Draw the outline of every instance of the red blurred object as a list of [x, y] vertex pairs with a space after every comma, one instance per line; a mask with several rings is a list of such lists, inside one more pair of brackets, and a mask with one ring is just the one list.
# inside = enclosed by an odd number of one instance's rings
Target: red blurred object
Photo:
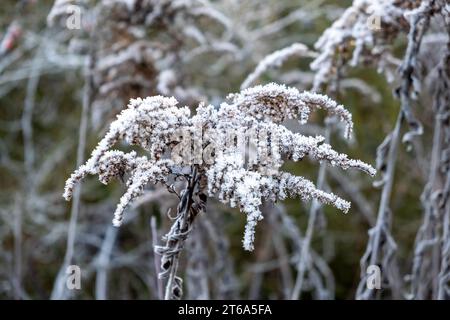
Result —
[[22, 34], [22, 30], [21, 26], [17, 23], [13, 22], [8, 28], [0, 44], [0, 55], [2, 55], [8, 52], [13, 49], [13, 48]]

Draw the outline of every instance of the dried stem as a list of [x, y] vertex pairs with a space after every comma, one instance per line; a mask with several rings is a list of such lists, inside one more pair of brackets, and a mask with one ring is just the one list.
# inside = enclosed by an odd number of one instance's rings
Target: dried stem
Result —
[[107, 300], [108, 278], [108, 271], [110, 267], [110, 261], [111, 253], [114, 247], [118, 231], [118, 229], [111, 225], [109, 225], [106, 231], [104, 238], [97, 261], [97, 270], [95, 286], [95, 295], [97, 300]]
[[[65, 258], [56, 278], [51, 297], [51, 299], [64, 299], [65, 295], [65, 290], [64, 286], [65, 282], [65, 274], [67, 266], [71, 264], [73, 257], [78, 216], [80, 206], [81, 186], [76, 187], [74, 192], [69, 224]], [[78, 147], [77, 152], [77, 167], [83, 163], [87, 132], [88, 128], [88, 118], [92, 95], [92, 76], [91, 71], [93, 68], [94, 62], [91, 55], [86, 58], [85, 73], [85, 84], [83, 92], [83, 99], [79, 133]]]
[[[152, 241], [152, 245], [154, 248], [157, 244], [158, 235], [157, 232], [156, 219], [153, 215], [150, 220], [150, 224]], [[160, 267], [161, 261], [160, 257], [156, 254], [155, 250], [153, 250], [154, 254], [154, 262], [155, 274], [158, 276], [161, 271]], [[164, 297], [163, 287], [161, 279], [157, 276], [156, 278], [156, 282], [158, 293], [158, 297], [161, 301]]]
[[[382, 272], [390, 274], [389, 280], [394, 297], [399, 297], [400, 294], [398, 284], [400, 280], [400, 275], [392, 276], [392, 273], [398, 271], [396, 267], [391, 265], [394, 253], [396, 249], [396, 245], [390, 233], [391, 216], [390, 205], [390, 201], [394, 180], [395, 169], [400, 141], [401, 129], [403, 121], [407, 120], [411, 130], [402, 138], [405, 142], [410, 143], [413, 136], [420, 134], [422, 130], [420, 124], [415, 120], [411, 110], [410, 94], [413, 88], [414, 74], [416, 63], [416, 58], [419, 52], [424, 33], [428, 26], [430, 15], [418, 14], [414, 14], [411, 18], [411, 26], [408, 39], [408, 44], [401, 69], [402, 83], [398, 93], [401, 105], [401, 109], [398, 115], [395, 127], [385, 141], [384, 148], [388, 148], [387, 155], [387, 159], [382, 159], [385, 170], [383, 178], [383, 186], [376, 225], [369, 232], [370, 236], [366, 251], [361, 260], [361, 281], [358, 287], [357, 294], [357, 299], [370, 299], [375, 294], [375, 290], [366, 288], [366, 269], [368, 264], [373, 265], [381, 264], [383, 268]], [[383, 261], [380, 260], [384, 254]]]
[[[162, 256], [161, 261], [161, 267], [162, 271], [158, 277], [168, 279], [166, 285], [164, 297], [165, 300], [180, 299], [182, 295], [182, 279], [176, 275], [179, 263], [180, 254], [185, 244], [186, 239], [191, 231], [193, 222], [200, 210], [204, 210], [204, 203], [198, 204], [193, 199], [195, 190], [199, 181], [197, 167], [194, 166], [185, 189], [181, 192], [181, 198], [177, 210], [176, 219], [171, 228], [168, 234], [165, 235], [166, 242], [166, 246], [156, 246], [155, 251]], [[199, 199], [205, 199], [203, 195]]]
[[[311, 240], [312, 240], [318, 214], [319, 214], [320, 204], [317, 200], [313, 200], [310, 208], [309, 215], [307, 230], [302, 242], [301, 252], [299, 261], [297, 267], [298, 272], [293, 291], [292, 290], [291, 300], [298, 300], [300, 296], [303, 287], [304, 277], [305, 272], [311, 262], [310, 261], [310, 250]], [[320, 166], [317, 182], [317, 187], [322, 189], [325, 183], [326, 171], [326, 167], [323, 163]], [[330, 137], [330, 128], [331, 124], [327, 122], [325, 130], [325, 139], [328, 144]]]

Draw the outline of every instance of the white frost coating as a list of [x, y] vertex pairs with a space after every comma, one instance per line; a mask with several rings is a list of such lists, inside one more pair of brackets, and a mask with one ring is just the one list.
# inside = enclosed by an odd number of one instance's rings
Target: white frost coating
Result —
[[191, 13], [195, 16], [204, 16], [209, 18], [212, 20], [216, 21], [220, 24], [223, 25], [224, 28], [228, 30], [232, 28], [232, 23], [230, 19], [221, 12], [212, 7], [212, 4], [208, 2], [202, 2], [198, 1], [204, 5], [205, 6], [195, 8], [191, 10]]
[[316, 71], [313, 89], [318, 91], [322, 85], [328, 83], [336, 74], [338, 69], [343, 67], [354, 66], [361, 63], [370, 63], [376, 66], [379, 72], [384, 72], [389, 80], [393, 80], [394, 75], [398, 66], [398, 62], [386, 44], [391, 43], [400, 32], [408, 33], [409, 25], [404, 13], [416, 9], [420, 1], [376, 0], [354, 0], [352, 6], [348, 8], [340, 18], [333, 23], [331, 27], [327, 29], [315, 44], [315, 48], [319, 51], [319, 55], [311, 64], [311, 69]]
[[247, 112], [258, 119], [267, 119], [276, 123], [280, 123], [287, 119], [291, 119], [298, 118], [302, 124], [307, 122], [311, 109], [324, 109], [331, 115], [335, 115], [346, 124], [345, 137], [350, 138], [353, 129], [352, 114], [343, 106], [338, 104], [327, 96], [306, 91], [301, 93], [295, 88], [272, 83], [262, 86], [256, 86], [252, 88], [246, 89], [237, 94], [230, 94], [227, 98], [232, 100], [234, 104], [241, 105], [248, 109]]
[[308, 49], [304, 44], [298, 43], [293, 44], [280, 50], [274, 52], [268, 55], [263, 59], [259, 63], [255, 69], [244, 81], [241, 86], [241, 90], [247, 88], [262, 74], [271, 68], [278, 68], [288, 59], [292, 56], [309, 57], [314, 57], [317, 55]]
[[[182, 158], [180, 163], [167, 157], [183, 144], [178, 140], [180, 133], [200, 140], [200, 147], [213, 146], [215, 150], [207, 161], [195, 162], [199, 175], [206, 178], [208, 194], [233, 207], [238, 207], [247, 217], [243, 243], [245, 250], [253, 250], [256, 224], [263, 218], [260, 208], [263, 199], [274, 201], [278, 199], [282, 200], [289, 196], [299, 197], [304, 201], [315, 199], [323, 203], [332, 205], [346, 213], [350, 209], [350, 203], [333, 194], [317, 189], [311, 181], [280, 171], [285, 160], [299, 161], [306, 157], [344, 169], [355, 168], [374, 176], [376, 172], [371, 166], [358, 160], [349, 159], [347, 155], [338, 153], [319, 136], [313, 137], [292, 132], [280, 124], [284, 119], [299, 116], [305, 122], [311, 109], [322, 108], [342, 119], [351, 130], [351, 115], [347, 110], [326, 96], [305, 92], [272, 83], [268, 85], [251, 88], [230, 96], [231, 103], [222, 103], [218, 109], [210, 105], [198, 105], [196, 114], [192, 116], [188, 107], [179, 107], [176, 99], [159, 96], [132, 100], [111, 125], [110, 129], [92, 153], [90, 159], [67, 179], [64, 196], [67, 200], [71, 198], [75, 184], [89, 174], [98, 175], [101, 182], [107, 184], [114, 178], [127, 178], [127, 190], [121, 198], [114, 214], [113, 225], [118, 226], [122, 223], [124, 211], [127, 205], [142, 193], [145, 186], [149, 183], [167, 182], [176, 175], [175, 166], [193, 166], [191, 157]], [[119, 141], [142, 147], [148, 156], [138, 157], [135, 152], [126, 153], [110, 149]], [[242, 148], [247, 142], [254, 144], [256, 157], [246, 163]]]
[[239, 209], [247, 215], [247, 222], [244, 235], [243, 245], [246, 250], [253, 251], [255, 229], [258, 221], [264, 219], [259, 208], [262, 203], [262, 198], [274, 200], [278, 199], [282, 200], [289, 196], [293, 197], [298, 196], [304, 201], [308, 201], [314, 198], [323, 203], [330, 204], [346, 213], [350, 208], [350, 203], [333, 194], [318, 190], [311, 181], [283, 172], [270, 176], [265, 176], [257, 172], [249, 171], [244, 168], [244, 162], [234, 155], [227, 155], [217, 160], [217, 165], [212, 167], [207, 171], [208, 183], [208, 191], [210, 196], [216, 195], [221, 202], [228, 203], [232, 207], [239, 206]]
[[[192, 54], [191, 59], [197, 59], [202, 53], [227, 51], [236, 54], [238, 50], [229, 34], [231, 25], [227, 17], [214, 8], [214, 4], [204, 0], [55, 0], [47, 19], [48, 24], [61, 31], [68, 32], [69, 37], [62, 37], [59, 41], [69, 42], [68, 51], [84, 57], [89, 52], [90, 60], [96, 63], [90, 63], [92, 78], [92, 88], [96, 93], [92, 98], [90, 112], [94, 126], [97, 130], [104, 125], [102, 120], [112, 118], [132, 97], [160, 95], [176, 96], [180, 101], [201, 101], [203, 93], [196, 88], [189, 86], [188, 82], [194, 75], [189, 63], [181, 62]], [[74, 14], [74, 10], [82, 14], [81, 24], [74, 29], [65, 25]], [[205, 17], [209, 20], [208, 25], [216, 31], [205, 30], [203, 21]], [[165, 71], [173, 67], [173, 73], [178, 76], [173, 77]], [[151, 30], [152, 36], [148, 37], [148, 30]], [[173, 37], [174, 33], [183, 36]], [[95, 29], [95, 37], [91, 36]]]

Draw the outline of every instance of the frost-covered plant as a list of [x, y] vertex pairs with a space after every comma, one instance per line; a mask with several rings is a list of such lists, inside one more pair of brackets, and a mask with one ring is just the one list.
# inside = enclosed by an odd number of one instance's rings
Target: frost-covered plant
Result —
[[392, 50], [393, 41], [401, 34], [407, 34], [410, 26], [408, 15], [412, 14], [428, 1], [390, 0], [354, 0], [352, 4], [332, 26], [326, 30], [316, 43], [315, 48], [319, 51], [319, 55], [310, 66], [316, 73], [314, 87], [319, 88], [330, 81], [336, 73], [347, 67], [354, 67], [361, 64], [377, 66], [379, 72], [385, 72], [389, 81], [394, 80], [396, 68], [400, 65], [400, 60], [396, 58]]
[[[127, 191], [122, 197], [114, 214], [113, 225], [118, 226], [123, 222], [125, 206], [140, 195], [148, 183], [162, 183], [168, 185], [177, 177], [187, 177], [189, 187], [182, 192], [176, 222], [167, 236], [166, 253], [169, 247], [177, 246], [170, 255], [181, 250], [180, 235], [186, 236], [199, 209], [193, 215], [191, 207], [204, 208], [205, 199], [201, 196], [204, 192], [233, 207], [237, 206], [248, 216], [243, 245], [246, 250], [253, 250], [255, 226], [263, 217], [259, 208], [263, 199], [271, 200], [284, 199], [288, 196], [298, 196], [303, 200], [316, 199], [323, 203], [330, 204], [345, 212], [349, 211], [350, 203], [333, 194], [317, 189], [311, 181], [279, 170], [286, 160], [298, 161], [308, 156], [313, 159], [346, 169], [357, 168], [371, 175], [376, 171], [369, 165], [357, 160], [349, 159], [347, 155], [338, 153], [325, 143], [322, 136], [310, 137], [292, 132], [282, 125], [283, 120], [297, 118], [305, 124], [312, 109], [323, 109], [341, 119], [346, 125], [346, 137], [350, 136], [352, 127], [351, 114], [342, 106], [323, 95], [305, 92], [275, 84], [269, 84], [248, 89], [228, 97], [229, 102], [224, 102], [217, 109], [210, 105], [199, 105], [196, 114], [192, 116], [189, 107], [179, 107], [176, 99], [159, 96], [131, 100], [128, 109], [124, 110], [111, 125], [109, 130], [86, 163], [73, 173], [67, 181], [64, 196], [67, 200], [71, 198], [75, 184], [89, 174], [97, 174], [102, 183], [108, 183], [112, 178], [127, 177]], [[133, 152], [127, 153], [110, 149], [120, 141], [142, 147], [146, 152], [142, 157]], [[173, 294], [174, 284], [179, 288], [179, 283], [172, 273], [168, 298], [179, 296], [179, 290]], [[246, 141], [243, 137], [246, 132], [253, 132], [248, 141], [249, 147], [252, 143], [256, 152], [245, 153]], [[200, 159], [192, 159], [189, 153], [193, 150], [197, 153], [196, 147], [200, 147], [204, 157]], [[194, 145], [180, 141], [180, 136], [193, 137]], [[201, 203], [193, 203], [194, 194], [200, 195]]]
[[[401, 103], [401, 107], [395, 127], [378, 149], [377, 166], [383, 175], [382, 180], [376, 185], [383, 187], [376, 225], [369, 231], [369, 242], [365, 253], [361, 260], [361, 281], [357, 291], [357, 299], [373, 298], [374, 290], [368, 290], [365, 285], [367, 276], [365, 272], [368, 265], [378, 264], [383, 268], [385, 279], [394, 297], [400, 298], [403, 285], [399, 271], [394, 262], [397, 246], [390, 232], [391, 228], [392, 213], [389, 208], [402, 125], [406, 120], [410, 130], [402, 138], [411, 147], [414, 142], [413, 138], [423, 133], [422, 125], [414, 116], [413, 107], [420, 94], [424, 95], [423, 84], [427, 77], [445, 86], [448, 60], [449, 16], [450, 8], [447, 0], [419, 0], [415, 1], [397, 0], [355, 0], [352, 5], [323, 35], [315, 45], [320, 54], [310, 66], [317, 72], [314, 87], [319, 88], [329, 83], [331, 78], [336, 74], [345, 72], [348, 68], [363, 64], [376, 66], [379, 72], [385, 72], [388, 82], [396, 80], [399, 84], [395, 92]], [[445, 265], [445, 253], [441, 258], [439, 246], [445, 251], [446, 235], [439, 231], [445, 214], [439, 212], [441, 208], [446, 208], [447, 199], [445, 195], [437, 205], [435, 196], [444, 191], [441, 186], [447, 175], [446, 171], [441, 168], [440, 159], [446, 158], [441, 153], [446, 143], [442, 136], [443, 129], [442, 116], [443, 101], [448, 98], [440, 86], [438, 90], [429, 90], [435, 97], [435, 138], [432, 148], [428, 182], [422, 196], [422, 201], [425, 209], [424, 222], [418, 232], [413, 262], [412, 274], [407, 279], [411, 284], [411, 293], [407, 298], [420, 299], [430, 297], [437, 298], [444, 290], [438, 279], [440, 265]], [[394, 40], [408, 38], [403, 60], [396, 58]], [[423, 48], [427, 41], [433, 49]], [[435, 77], [437, 62], [439, 77]]]
[[[186, 79], [192, 76], [182, 58], [197, 48], [211, 48], [222, 39], [228, 27], [226, 17], [215, 9], [208, 1], [192, 0], [79, 0], [75, 1], [57, 0], [47, 19], [50, 26], [58, 24], [65, 30], [68, 19], [73, 19], [74, 12], [81, 14], [81, 30], [71, 30], [69, 47], [70, 51], [92, 56], [92, 84], [94, 88], [92, 115], [95, 125], [101, 125], [105, 115], [114, 115], [132, 98], [151, 95], [174, 95], [186, 104], [201, 100], [202, 93], [190, 86]], [[216, 31], [208, 32], [199, 27], [199, 22], [203, 19], [209, 20]]]
[[[192, 66], [201, 52], [214, 52], [215, 58], [236, 48], [231, 43], [228, 18], [215, 8], [217, 3], [200, 0], [56, 0], [47, 18], [47, 24], [54, 27], [49, 30], [57, 45], [58, 57], [76, 56], [80, 61], [85, 60], [85, 81], [83, 97], [83, 108], [80, 127], [80, 140], [77, 160], [79, 166], [84, 160], [84, 138], [90, 128], [86, 119], [90, 116], [92, 126], [96, 130], [103, 129], [105, 124], [132, 98], [151, 95], [173, 95], [184, 104], [195, 104], [205, 96], [208, 88], [197, 83], [196, 79], [207, 79], [205, 75], [200, 75], [198, 68]], [[59, 299], [66, 293], [64, 283], [65, 265], [70, 265], [73, 240], [67, 247], [65, 261], [55, 282], [52, 298]], [[79, 193], [76, 193], [73, 200], [68, 239], [75, 239], [74, 233], [77, 222]], [[128, 159], [137, 162], [132, 165], [142, 165], [141, 159]], [[191, 56], [189, 63], [185, 61], [187, 56]], [[229, 51], [216, 49], [226, 47]], [[67, 60], [59, 58], [64, 65]], [[61, 43], [68, 44], [61, 47]]]
[[293, 44], [280, 50], [278, 50], [270, 54], [260, 61], [254, 71], [250, 74], [247, 77], [241, 85], [241, 89], [247, 88], [262, 74], [271, 68], [279, 67], [288, 59], [293, 56], [308, 57], [314, 57], [317, 55], [308, 49], [304, 44], [298, 43]]
[[[420, 43], [425, 36], [426, 31], [431, 31], [429, 37], [434, 39], [434, 45], [445, 45], [445, 37], [438, 37], [443, 22], [439, 19], [434, 19], [434, 28], [430, 28], [430, 18], [444, 16], [448, 13], [448, 4], [443, 0], [354, 0], [352, 6], [347, 9], [344, 14], [327, 29], [314, 46], [320, 55], [311, 63], [311, 69], [316, 72], [313, 89], [318, 90], [324, 85], [330, 82], [337, 74], [341, 74], [350, 68], [360, 65], [375, 66], [379, 72], [385, 73], [387, 81], [392, 82], [396, 79], [407, 77], [411, 83], [407, 92], [414, 99], [421, 90], [421, 83], [423, 79], [422, 68], [431, 57], [429, 55], [419, 56]], [[409, 143], [414, 136], [422, 134], [422, 126], [414, 116], [409, 103], [403, 103], [402, 109], [410, 128], [410, 132], [404, 136], [404, 140]], [[403, 36], [408, 36], [409, 46], [405, 53], [409, 54], [411, 61], [396, 58], [394, 42]], [[400, 77], [396, 77], [397, 69], [401, 69]]]
[[[296, 89], [272, 84], [248, 89], [238, 94], [230, 95], [231, 103], [223, 103], [218, 110], [211, 106], [199, 105], [196, 115], [191, 116], [188, 107], [179, 108], [174, 98], [166, 98], [159, 96], [143, 99], [134, 99], [112, 124], [109, 131], [93, 152], [91, 158], [73, 174], [66, 184], [65, 198], [69, 200], [73, 190], [74, 184], [88, 174], [98, 174], [101, 182], [108, 183], [111, 178], [130, 173], [127, 192], [122, 199], [115, 213], [114, 224], [121, 225], [125, 205], [138, 196], [143, 187], [149, 182], [168, 182], [170, 170], [177, 164], [173, 159], [163, 159], [165, 153], [171, 150], [178, 141], [174, 140], [178, 130], [193, 136], [202, 137], [204, 146], [214, 143], [216, 148], [212, 163], [203, 162], [199, 166], [199, 171], [208, 176], [208, 190], [210, 195], [217, 195], [219, 199], [232, 205], [239, 204], [240, 208], [248, 215], [249, 224], [244, 245], [246, 249], [252, 250], [254, 224], [261, 218], [258, 208], [261, 203], [261, 198], [284, 198], [287, 194], [298, 195], [305, 199], [317, 198], [323, 202], [329, 203], [346, 212], [349, 208], [349, 203], [332, 194], [315, 189], [314, 185], [305, 179], [293, 176], [284, 172], [277, 172], [285, 160], [273, 153], [269, 163], [260, 158], [246, 170], [240, 147], [236, 142], [226, 143], [232, 133], [238, 134], [251, 129], [256, 135], [268, 132], [271, 136], [269, 149], [279, 148], [282, 155], [294, 161], [299, 161], [308, 155], [317, 161], [327, 161], [344, 169], [351, 167], [360, 169], [374, 176], [374, 169], [360, 161], [348, 159], [346, 155], [337, 153], [328, 145], [323, 143], [323, 137], [307, 137], [297, 133], [293, 133], [280, 124], [284, 119], [299, 117], [302, 123], [306, 122], [311, 109], [322, 108], [333, 114], [338, 115], [346, 124], [346, 135], [350, 136], [352, 125], [350, 113], [342, 106], [322, 95], [306, 92], [300, 93]], [[118, 151], [108, 151], [119, 140], [138, 145], [148, 151], [148, 156], [138, 157], [135, 152], [125, 153]], [[267, 171], [267, 164], [277, 173], [266, 177], [262, 173]], [[264, 141], [258, 141], [258, 148], [263, 147]], [[218, 146], [225, 146], [222, 151]]]

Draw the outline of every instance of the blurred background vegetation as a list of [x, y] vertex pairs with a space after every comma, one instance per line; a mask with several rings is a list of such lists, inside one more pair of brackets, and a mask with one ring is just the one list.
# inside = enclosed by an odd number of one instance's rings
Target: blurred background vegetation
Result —
[[[0, 2], [0, 38], [5, 37], [12, 23], [17, 23], [21, 30], [11, 49], [0, 57], [0, 298], [49, 299], [59, 269], [64, 259], [71, 204], [61, 198], [65, 181], [76, 166], [77, 148], [84, 84], [83, 59], [67, 51], [67, 42], [60, 32], [47, 27], [46, 18], [53, 4], [52, 0], [18, 1], [6, 0]], [[212, 5], [224, 14], [231, 22], [231, 42], [238, 48], [237, 57], [230, 57], [225, 53], [207, 52], [184, 64], [189, 85], [198, 89], [205, 102], [215, 104], [225, 98], [228, 93], [237, 92], [242, 82], [265, 55], [296, 42], [301, 42], [312, 48], [320, 35], [352, 1], [263, 0], [247, 1], [212, 1]], [[170, 225], [159, 203], [172, 206], [172, 196], [160, 196], [157, 202], [147, 202], [136, 208], [134, 218], [118, 230], [108, 269], [108, 299], [155, 299], [152, 236], [149, 221], [151, 216], [157, 216], [159, 241]], [[266, 219], [258, 226], [255, 250], [252, 254], [242, 249], [241, 240], [245, 219], [243, 214], [210, 200], [207, 209], [222, 216], [221, 227], [229, 242], [229, 252], [236, 277], [233, 297], [251, 297], [277, 299], [285, 298], [274, 234]], [[333, 97], [352, 112], [355, 125], [355, 138], [349, 143], [343, 140], [340, 130], [333, 130], [331, 139], [335, 149], [372, 164], [375, 164], [376, 149], [393, 127], [400, 103], [392, 97], [392, 87], [374, 70], [363, 67], [352, 70], [350, 77], [363, 80], [373, 94], [350, 88], [339, 92]], [[346, 216], [331, 207], [323, 207], [312, 246], [329, 264], [336, 282], [335, 299], [353, 299], [360, 276], [359, 260], [364, 252], [370, 226], [370, 218], [365, 217], [360, 206], [354, 203]], [[71, 298], [95, 299], [97, 264], [102, 241], [111, 223], [112, 213], [124, 187], [118, 182], [105, 187], [93, 178], [84, 181], [76, 235], [74, 261], [83, 271], [82, 289], [74, 292]], [[403, 149], [400, 156], [391, 208], [394, 213], [393, 233], [399, 245], [398, 252], [399, 265], [403, 274], [408, 272], [416, 232], [421, 222], [422, 210], [419, 200], [426, 174], [414, 153]], [[302, 89], [310, 89], [310, 83], [295, 82], [296, 77], [308, 79], [310, 59], [293, 57], [279, 69], [267, 71], [257, 82], [284, 82]], [[365, 200], [366, 210], [374, 219], [380, 195], [379, 190], [373, 187], [371, 178], [352, 172], [344, 172], [346, 181], [356, 188]], [[302, 232], [306, 229], [309, 205], [292, 198], [282, 203]], [[105, 115], [98, 130], [89, 122], [86, 156], [93, 149], [112, 118]], [[28, 147], [24, 142], [24, 126], [28, 120], [31, 124], [34, 158], [31, 171], [26, 170], [25, 155]], [[288, 163], [289, 170], [316, 181], [318, 167], [308, 163]], [[327, 183], [335, 193], [353, 202], [353, 191], [329, 175]], [[260, 30], [298, 11], [303, 12], [275, 32], [265, 34]], [[432, 118], [426, 104], [421, 110], [420, 118], [426, 127], [432, 126]], [[426, 134], [420, 138], [425, 153], [431, 137]], [[322, 126], [322, 118], [316, 115], [313, 119], [319, 131]], [[200, 28], [214, 28], [209, 21], [200, 21]], [[30, 103], [27, 99], [33, 99], [31, 117], [25, 110]], [[260, 288], [254, 289], [256, 273], [261, 281]], [[291, 84], [284, 75], [290, 72], [294, 80]], [[311, 298], [312, 294], [305, 292], [303, 298]], [[398, 43], [399, 50], [406, 44]]]

